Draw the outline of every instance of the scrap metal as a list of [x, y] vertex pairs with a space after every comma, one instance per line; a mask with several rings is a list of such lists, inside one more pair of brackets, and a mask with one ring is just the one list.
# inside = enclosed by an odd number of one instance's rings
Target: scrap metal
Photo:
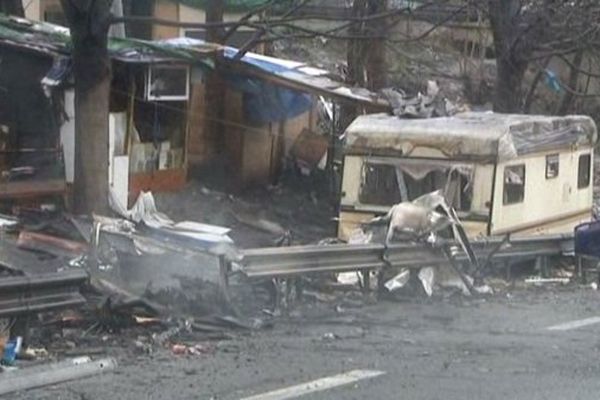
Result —
[[88, 278], [88, 274], [82, 270], [69, 270], [60, 272], [40, 274], [29, 276], [25, 275], [0, 278], [0, 318], [4, 318], [37, 313], [75, 306], [85, 303], [85, 299], [79, 292], [79, 288]]

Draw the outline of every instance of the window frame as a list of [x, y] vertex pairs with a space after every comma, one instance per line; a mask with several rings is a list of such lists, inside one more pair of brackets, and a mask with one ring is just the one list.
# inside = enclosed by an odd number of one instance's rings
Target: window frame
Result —
[[[146, 101], [188, 101], [190, 94], [190, 68], [188, 65], [178, 64], [156, 64], [148, 67], [146, 71]], [[185, 73], [185, 93], [174, 95], [164, 95], [162, 96], [152, 93], [152, 85], [154, 78], [154, 74], [159, 70], [168, 70], [181, 71]]]
[[[545, 158], [546, 162], [545, 172], [545, 176], [546, 180], [557, 179], [560, 173], [560, 153], [553, 153], [551, 154], [547, 154]], [[556, 172], [554, 176], [549, 176], [549, 167], [554, 160], [553, 160], [555, 157], [556, 168]]]
[[[526, 175], [526, 164], [524, 163], [508, 165], [504, 167], [502, 178], [503, 185], [502, 190], [502, 202], [503, 206], [507, 206], [519, 204], [524, 203], [525, 197]], [[520, 197], [520, 200], [516, 201], [509, 201], [507, 193], [507, 189], [510, 184], [506, 184], [506, 176], [507, 170], [512, 169], [518, 168], [522, 168], [522, 193]]]
[[[578, 158], [577, 179], [577, 189], [580, 190], [589, 188], [591, 183], [592, 172], [591, 167], [592, 169], [592, 161], [591, 153], [586, 153], [580, 154]], [[582, 160], [587, 158], [587, 172], [586, 176], [585, 183], [582, 183], [582, 170], [581, 166]]]

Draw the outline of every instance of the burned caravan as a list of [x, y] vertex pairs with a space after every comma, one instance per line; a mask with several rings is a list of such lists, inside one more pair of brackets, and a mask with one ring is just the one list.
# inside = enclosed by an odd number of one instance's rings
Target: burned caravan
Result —
[[388, 211], [393, 204], [413, 199], [437, 189], [443, 189], [447, 200], [458, 212], [469, 236], [515, 234], [534, 234], [572, 232], [575, 225], [590, 219], [593, 199], [593, 148], [597, 138], [596, 126], [591, 118], [584, 116], [559, 117], [499, 114], [484, 112], [469, 112], [450, 117], [423, 119], [404, 119], [382, 114], [360, 116], [346, 129], [338, 236], [344, 240], [361, 223]]

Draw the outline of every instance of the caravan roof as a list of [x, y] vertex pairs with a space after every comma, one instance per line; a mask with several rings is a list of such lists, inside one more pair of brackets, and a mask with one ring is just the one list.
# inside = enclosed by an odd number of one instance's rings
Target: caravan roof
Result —
[[376, 114], [360, 116], [346, 130], [346, 152], [351, 153], [378, 154], [394, 154], [408, 157], [415, 147], [425, 147], [437, 149], [450, 158], [474, 158], [508, 160], [524, 154], [550, 150], [593, 145], [597, 138], [596, 124], [589, 116], [541, 116], [533, 115], [501, 114], [489, 112], [468, 112], [449, 117], [422, 119], [404, 119], [384, 114]]

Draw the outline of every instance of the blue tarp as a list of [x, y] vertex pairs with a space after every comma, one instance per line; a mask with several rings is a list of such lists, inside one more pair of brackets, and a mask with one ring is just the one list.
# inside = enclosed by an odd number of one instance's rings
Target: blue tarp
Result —
[[[306, 112], [312, 107], [313, 99], [309, 95], [265, 82], [258, 79], [237, 74], [227, 76], [228, 80], [236, 90], [243, 92], [244, 96], [244, 108], [245, 118], [249, 121], [258, 124], [263, 124], [271, 122], [277, 122], [293, 118]], [[289, 68], [264, 60], [245, 55], [241, 60], [269, 72], [276, 73], [288, 71]], [[223, 54], [228, 58], [233, 58], [238, 50], [228, 47]]]
[[[247, 120], [253, 123], [263, 125], [270, 122], [277, 122], [293, 118], [306, 112], [313, 106], [313, 97], [304, 93], [268, 83], [260, 79], [237, 73], [225, 76], [229, 83], [237, 90], [243, 92], [244, 98], [244, 113]], [[243, 56], [241, 61], [271, 73], [276, 74], [293, 70], [278, 63], [270, 61], [264, 57], [248, 53]], [[206, 44], [202, 39], [186, 38], [169, 39], [161, 42], [174, 48]], [[232, 47], [225, 47], [224, 54], [225, 58], [233, 59], [239, 50]]]

